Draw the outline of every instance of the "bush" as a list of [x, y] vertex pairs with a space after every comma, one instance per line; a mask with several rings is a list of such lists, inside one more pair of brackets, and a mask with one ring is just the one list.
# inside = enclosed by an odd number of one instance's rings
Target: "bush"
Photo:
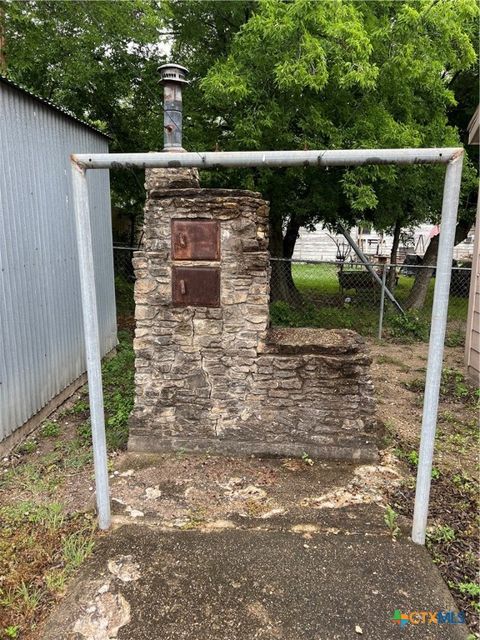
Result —
[[406, 315], [398, 314], [392, 316], [389, 321], [389, 327], [391, 335], [396, 338], [406, 341], [427, 341], [429, 336], [429, 328], [427, 322], [419, 316], [418, 312], [414, 311], [409, 311], [404, 314]]

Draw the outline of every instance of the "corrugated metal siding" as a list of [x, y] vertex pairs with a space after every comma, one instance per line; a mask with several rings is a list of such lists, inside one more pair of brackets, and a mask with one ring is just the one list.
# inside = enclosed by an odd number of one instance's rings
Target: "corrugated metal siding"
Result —
[[[74, 380], [85, 371], [78, 265], [73, 212], [69, 155], [73, 152], [108, 152], [107, 140], [93, 131], [3, 83], [0, 87], [0, 441], [24, 423]], [[88, 175], [102, 351], [106, 353], [116, 345], [116, 327], [109, 182], [108, 171], [90, 171]]]

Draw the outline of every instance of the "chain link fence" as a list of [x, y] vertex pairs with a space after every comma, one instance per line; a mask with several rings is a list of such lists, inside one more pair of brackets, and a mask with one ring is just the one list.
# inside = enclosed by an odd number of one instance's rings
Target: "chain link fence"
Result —
[[[271, 259], [271, 324], [277, 326], [338, 328], [354, 329], [363, 335], [404, 339], [413, 338], [427, 340], [428, 336], [435, 278], [435, 268], [410, 263], [396, 264], [371, 264], [371, 271], [366, 265], [356, 262], [341, 262]], [[471, 272], [471, 268], [455, 265], [452, 271], [449, 306], [447, 344], [455, 345], [462, 344], [465, 333]], [[134, 277], [132, 259], [135, 247], [117, 245], [113, 247], [118, 318], [132, 317], [134, 312], [133, 288]], [[389, 298], [387, 288], [400, 306], [407, 312], [404, 316]], [[417, 308], [409, 309], [415, 300]], [[382, 296], [382, 280], [386, 285]]]
[[118, 245], [114, 245], [113, 250], [116, 299], [117, 313], [117, 317], [120, 325], [131, 323], [133, 325], [134, 303], [134, 285], [135, 279], [132, 261], [133, 255], [137, 248], [133, 247]]
[[[329, 328], [351, 328], [365, 335], [428, 339], [435, 280], [435, 269], [418, 264], [371, 264], [369, 268], [360, 262], [321, 262], [272, 259], [271, 292], [271, 321], [273, 325], [288, 326], [309, 326]], [[448, 342], [459, 344], [463, 341], [466, 327], [471, 271], [469, 267], [454, 266], [451, 279], [448, 324]], [[405, 315], [400, 312], [396, 304], [389, 300], [387, 288], [404, 311]], [[382, 296], [382, 282], [386, 284]]]

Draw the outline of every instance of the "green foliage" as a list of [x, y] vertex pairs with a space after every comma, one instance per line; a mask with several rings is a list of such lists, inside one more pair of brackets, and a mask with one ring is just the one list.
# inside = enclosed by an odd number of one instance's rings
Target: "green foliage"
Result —
[[389, 321], [389, 329], [392, 335], [396, 340], [400, 339], [404, 341], [427, 341], [429, 332], [427, 322], [421, 318], [418, 312], [414, 311], [409, 311], [403, 315], [399, 313], [391, 317]]
[[29, 454], [34, 452], [37, 448], [38, 444], [35, 440], [31, 439], [27, 440], [21, 444], [18, 448], [18, 452], [24, 454]]
[[314, 460], [311, 458], [307, 452], [303, 452], [301, 458], [304, 463], [309, 466], [313, 466], [314, 464]]
[[[292, 2], [260, 1], [241, 29], [232, 38], [225, 54], [207, 72], [200, 84], [208, 104], [223, 115], [218, 127], [217, 142], [229, 148], [291, 148], [388, 147], [453, 145], [459, 143], [458, 132], [447, 122], [447, 112], [456, 102], [451, 77], [475, 65], [477, 45], [476, 22], [478, 10], [475, 0], [462, 0], [446, 5], [431, 2], [361, 3], [356, 2], [310, 3], [299, 0]], [[399, 220], [405, 226], [438, 216], [443, 171], [419, 166], [415, 167], [366, 167], [328, 172], [287, 170], [281, 172], [281, 186], [275, 172], [257, 172], [256, 183], [271, 200], [273, 220], [295, 220], [300, 226], [311, 224], [320, 219], [335, 222], [338, 217], [351, 222], [362, 217], [373, 222], [376, 228], [389, 228]], [[476, 188], [468, 177], [469, 189]]]
[[[149, 0], [106, 0], [91, 2], [84, 0], [28, 2], [14, 0], [0, 3], [5, 13], [5, 32], [7, 71], [10, 78], [93, 124], [111, 135], [110, 151], [120, 152], [158, 149], [162, 147], [163, 129], [157, 125], [162, 121], [162, 106], [159, 94], [157, 66], [165, 61], [162, 44], [166, 38], [160, 34], [165, 24], [165, 11], [161, 5]], [[144, 197], [142, 173], [131, 170], [127, 172], [112, 172], [113, 204], [118, 215], [134, 223], [135, 217], [141, 213]], [[131, 234], [127, 232], [121, 239], [129, 242]]]
[[117, 314], [120, 315], [133, 314], [135, 305], [134, 304], [134, 282], [118, 275], [115, 279], [115, 291]]
[[393, 539], [395, 539], [399, 536], [400, 532], [400, 528], [398, 526], [398, 513], [390, 506], [392, 505], [387, 505], [385, 511], [384, 517], [384, 521], [388, 528]]
[[67, 573], [70, 573], [81, 565], [90, 554], [92, 552], [94, 545], [93, 532], [78, 531], [65, 538], [62, 548], [62, 553]]
[[456, 535], [454, 529], [448, 525], [437, 525], [430, 530], [427, 534], [427, 543], [449, 543], [455, 541]]
[[461, 330], [454, 330], [447, 333], [445, 340], [445, 345], [449, 347], [457, 347], [464, 346], [465, 342], [465, 332]]
[[412, 466], [416, 467], [418, 466], [419, 456], [417, 450], [412, 450], [406, 455], [406, 459]]
[[452, 368], [443, 368], [442, 371], [440, 391], [441, 395], [445, 397], [452, 397], [458, 400], [466, 399], [470, 394], [470, 390], [465, 381], [465, 378], [462, 372]]
[[463, 594], [466, 594], [478, 599], [480, 596], [480, 584], [472, 582], [464, 582], [456, 584], [456, 588]]
[[51, 421], [46, 421], [42, 426], [40, 430], [40, 436], [45, 438], [58, 436], [60, 432], [60, 427], [58, 423]]
[[[349, 148], [457, 145], [466, 134], [466, 125], [478, 99], [478, 75], [476, 68], [478, 6], [476, 0], [371, 2], [340, 0], [336, 2], [253, 0], [187, 2], [138, 0], [88, 2], [84, 0], [30, 2], [4, 1], [6, 54], [9, 76], [112, 134], [111, 151], [144, 151], [162, 148], [162, 107], [156, 67], [165, 60], [165, 42], [173, 43], [171, 58], [190, 67], [192, 82], [185, 90], [184, 145], [191, 149]], [[272, 250], [275, 255], [290, 255], [294, 244], [281, 237], [287, 227], [292, 231], [324, 221], [334, 226], [340, 219], [348, 225], [362, 219], [372, 222], [377, 229], [391, 230], [396, 223], [407, 227], [422, 221], [438, 221], [443, 173], [442, 167], [365, 167], [319, 171], [314, 167], [296, 169], [217, 171], [204, 176], [204, 184], [257, 188], [271, 201]], [[119, 216], [130, 220], [130, 228], [121, 239], [131, 241], [135, 217], [141, 215], [144, 192], [141, 171], [112, 172], [113, 204]], [[476, 175], [475, 157], [465, 166], [460, 217], [472, 218]], [[117, 283], [121, 301], [125, 283]]]
[[12, 506], [0, 507], [0, 514], [5, 522], [12, 524], [19, 525], [26, 522], [39, 526], [54, 530], [60, 528], [64, 521], [63, 504], [56, 502], [45, 504], [38, 504], [32, 501], [22, 501]]
[[133, 408], [134, 400], [134, 354], [131, 335], [127, 332], [120, 332], [116, 356], [105, 362], [102, 369], [104, 385], [104, 399], [106, 418], [106, 436], [108, 446], [113, 449], [125, 448], [128, 436], [127, 421]]

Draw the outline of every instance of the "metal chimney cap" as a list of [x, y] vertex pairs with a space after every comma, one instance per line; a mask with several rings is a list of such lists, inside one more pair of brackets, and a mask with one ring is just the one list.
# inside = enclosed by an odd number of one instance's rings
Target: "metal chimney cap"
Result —
[[160, 82], [164, 83], [167, 82], [176, 82], [181, 83], [188, 84], [186, 77], [188, 73], [188, 69], [180, 65], [172, 63], [168, 63], [170, 64], [165, 64], [158, 67], [158, 71], [160, 72]]

